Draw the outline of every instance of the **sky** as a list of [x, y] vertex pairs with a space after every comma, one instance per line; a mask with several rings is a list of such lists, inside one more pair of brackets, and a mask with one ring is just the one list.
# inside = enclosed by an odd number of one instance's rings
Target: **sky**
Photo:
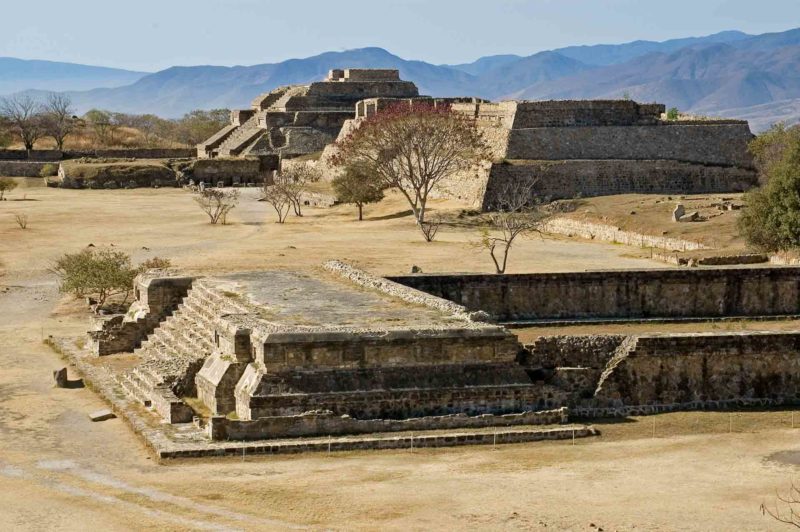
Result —
[[800, 0], [349, 0], [133, 0], [46, 0], [4, 1], [0, 35], [0, 56], [71, 62], [153, 72], [174, 65], [250, 65], [376, 45], [406, 59], [417, 59], [439, 64], [470, 62], [482, 56], [509, 53], [524, 55], [570, 45], [626, 42], [639, 39], [656, 40], [703, 35], [734, 29], [754, 34], [787, 30], [800, 25]]

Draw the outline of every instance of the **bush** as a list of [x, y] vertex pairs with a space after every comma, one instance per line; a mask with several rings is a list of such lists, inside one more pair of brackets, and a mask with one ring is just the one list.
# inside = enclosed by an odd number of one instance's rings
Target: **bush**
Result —
[[0, 201], [4, 200], [4, 194], [12, 190], [17, 187], [17, 182], [11, 178], [5, 177], [0, 177]]
[[124, 294], [126, 299], [132, 287], [135, 276], [139, 273], [139, 269], [132, 267], [130, 256], [123, 252], [109, 249], [88, 249], [72, 254], [65, 254], [55, 261], [51, 270], [60, 277], [59, 291], [63, 293], [70, 293], [77, 297], [93, 297], [97, 302], [97, 309], [101, 308], [112, 295]]
[[39, 175], [44, 178], [53, 176], [57, 175], [59, 166], [57, 164], [49, 163], [43, 165], [40, 171]]
[[55, 261], [50, 270], [60, 278], [59, 292], [72, 294], [77, 297], [93, 297], [97, 302], [97, 309], [101, 308], [111, 296], [124, 294], [126, 301], [133, 286], [134, 278], [140, 273], [153, 269], [162, 269], [171, 267], [171, 260], [157, 257], [146, 260], [133, 268], [130, 256], [124, 252], [105, 248], [97, 249], [90, 248], [77, 253], [63, 255]]
[[765, 186], [745, 194], [746, 204], [738, 221], [739, 230], [749, 245], [765, 251], [783, 251], [800, 246], [800, 137], [789, 141], [779, 155], [773, 154], [767, 166]]
[[676, 107], [672, 107], [667, 111], [666, 116], [667, 114], [667, 119], [673, 121], [678, 120], [679, 116], [679, 112], [677, 108]]

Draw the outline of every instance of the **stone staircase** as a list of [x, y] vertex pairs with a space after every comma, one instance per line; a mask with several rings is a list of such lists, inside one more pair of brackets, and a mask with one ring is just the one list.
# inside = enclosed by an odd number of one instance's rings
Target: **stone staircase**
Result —
[[308, 90], [308, 86], [291, 86], [293, 87], [288, 87], [284, 94], [281, 95], [270, 107], [271, 109], [281, 111], [287, 111], [286, 106], [292, 97], [305, 95]]
[[259, 125], [259, 119], [263, 118], [264, 112], [258, 112], [249, 119], [233, 132], [222, 142], [217, 150], [218, 155], [224, 157], [237, 155], [253, 141], [259, 135], [264, 133], [265, 129]]
[[245, 312], [245, 308], [207, 286], [201, 279], [194, 281], [192, 288], [177, 309], [158, 326], [134, 353], [139, 354], [144, 361], [118, 378], [119, 383], [129, 395], [145, 406], [151, 406], [157, 387], [168, 387], [177, 398], [195, 394], [194, 376], [214, 349], [214, 334], [216, 316], [232, 313]]

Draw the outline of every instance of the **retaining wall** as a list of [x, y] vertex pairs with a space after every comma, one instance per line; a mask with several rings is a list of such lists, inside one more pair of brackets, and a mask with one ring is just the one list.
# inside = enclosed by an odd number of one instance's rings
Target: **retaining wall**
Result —
[[759, 185], [755, 171], [745, 168], [696, 164], [670, 160], [566, 160], [562, 161], [515, 161], [493, 164], [489, 173], [482, 208], [488, 210], [494, 209], [505, 183], [509, 182], [536, 180], [531, 199], [542, 198], [554, 199], [622, 194], [694, 194], [743, 192]]
[[542, 127], [510, 130], [506, 159], [560, 160], [577, 159], [616, 159], [655, 160], [664, 159], [705, 164], [753, 168], [752, 158], [747, 150], [747, 144], [753, 138], [746, 123], [730, 124], [684, 125], [678, 122], [669, 122], [654, 126]]
[[50, 162], [7, 161], [0, 159], [0, 177], [42, 177], [42, 172], [46, 167], [50, 166], [52, 170], [47, 175], [56, 175], [58, 168], [58, 164]]
[[739, 316], [800, 315], [800, 268], [775, 267], [771, 268], [727, 268], [651, 270], [621, 270], [563, 273], [487, 275], [475, 274], [447, 275], [418, 275], [389, 278], [394, 281], [462, 305], [470, 310], [484, 310], [502, 321], [596, 318], [602, 319], [681, 318]]

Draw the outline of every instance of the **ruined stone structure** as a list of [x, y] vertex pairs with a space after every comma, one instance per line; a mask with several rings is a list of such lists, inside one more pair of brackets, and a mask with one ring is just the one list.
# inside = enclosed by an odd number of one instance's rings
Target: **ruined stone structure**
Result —
[[418, 90], [413, 83], [401, 80], [397, 70], [361, 69], [330, 70], [326, 80], [305, 85], [281, 87], [254, 98], [250, 109], [232, 111], [231, 124], [198, 146], [198, 158], [231, 157], [248, 155], [255, 156], [274, 154], [290, 157], [320, 151], [328, 144], [334, 141], [346, 120], [353, 118], [357, 101], [374, 97], [409, 98], [418, 96]]
[[332, 70], [326, 80], [305, 86], [286, 86], [256, 97], [250, 109], [233, 111], [230, 124], [198, 147], [199, 158], [258, 156], [274, 153], [286, 158], [322, 151], [329, 156], [333, 141], [357, 127], [360, 121], [388, 106], [409, 103], [451, 106], [454, 110], [476, 119], [493, 154], [493, 163], [473, 171], [454, 177], [444, 183], [440, 193], [472, 202], [486, 210], [494, 209], [507, 181], [536, 180], [533, 200], [631, 193], [681, 194], [739, 192], [757, 185], [756, 173], [746, 147], [752, 136], [746, 121], [730, 120], [672, 121], [661, 119], [666, 107], [660, 104], [642, 104], [628, 100], [542, 101], [506, 101], [495, 103], [475, 98], [435, 98], [420, 96], [413, 83], [401, 81], [396, 70]]
[[716, 319], [743, 316], [773, 317], [800, 314], [800, 268], [672, 270], [556, 274], [413, 276], [380, 278], [337, 262], [327, 263], [328, 274], [309, 275], [290, 272], [256, 272], [208, 278], [177, 277], [158, 273], [138, 277], [135, 304], [125, 318], [112, 319], [90, 334], [96, 356], [133, 351], [138, 364], [117, 378], [124, 391], [171, 423], [188, 423], [199, 414], [196, 403], [212, 414], [203, 424], [208, 440], [285, 438], [423, 430], [561, 423], [572, 413], [588, 416], [612, 416], [689, 409], [800, 403], [800, 332], [566, 336], [543, 337], [524, 347], [507, 328], [485, 321], [491, 318], [549, 323], [553, 320]]
[[455, 103], [452, 108], [476, 118], [492, 148], [495, 161], [479, 183], [460, 182], [450, 185], [456, 194], [468, 197], [477, 195], [482, 207], [488, 211], [496, 205], [507, 180], [536, 180], [534, 195], [551, 199], [631, 193], [681, 194], [744, 191], [756, 185], [758, 181], [746, 145], [752, 137], [746, 121], [728, 120], [670, 121], [660, 119], [665, 107], [660, 104], [641, 104], [628, 100], [588, 101], [515, 101], [495, 103]]

